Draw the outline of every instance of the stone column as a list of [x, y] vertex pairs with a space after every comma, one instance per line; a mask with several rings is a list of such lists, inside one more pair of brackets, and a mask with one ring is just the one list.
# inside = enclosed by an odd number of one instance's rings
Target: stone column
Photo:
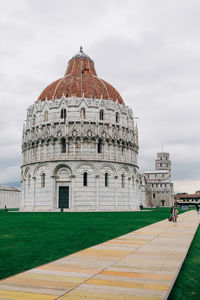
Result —
[[128, 184], [129, 198], [129, 207], [131, 210], [131, 177], [128, 177]]
[[115, 161], [117, 161], [117, 144], [115, 140], [114, 144], [114, 148], [115, 156]]
[[51, 154], [50, 155], [50, 159], [53, 159], [54, 157], [54, 141], [51, 140], [50, 144], [51, 146], [51, 150], [50, 148]]
[[33, 211], [35, 209], [35, 205], [36, 193], [36, 177], [34, 177], [36, 176], [32, 177], [33, 181]]
[[41, 140], [38, 145], [39, 149], [39, 161], [41, 161], [42, 157], [42, 146], [43, 148]]
[[44, 146], [44, 160], [48, 159], [47, 158], [47, 145], [48, 145], [47, 141], [45, 141]]
[[75, 160], [76, 154], [76, 147], [75, 149], [76, 145], [76, 142], [74, 138], [73, 141], [73, 157]]
[[97, 150], [98, 146], [98, 139], [96, 139], [94, 145], [95, 143], [95, 148], [96, 152], [95, 150], [96, 154], [95, 157], [96, 155], [96, 160], [98, 160], [98, 148]]
[[58, 158], [61, 158], [62, 155], [61, 150], [61, 140], [58, 140]]
[[67, 138], [66, 140], [66, 157], [70, 156], [69, 155], [69, 142]]
[[111, 159], [112, 154], [111, 156], [112, 147], [111, 149], [112, 143], [113, 142], [109, 142], [109, 160], [111, 160]]
[[25, 200], [26, 188], [26, 180], [25, 178], [22, 182], [22, 203], [21, 208], [24, 209]]
[[30, 153], [29, 155], [30, 149], [29, 145], [27, 148], [27, 163], [29, 163], [30, 162], [29, 157]]
[[52, 176], [50, 177], [51, 179], [51, 195], [52, 197], [51, 210], [53, 210], [57, 208], [56, 203], [56, 176]]
[[75, 179], [75, 175], [71, 175], [71, 180], [72, 178], [71, 185], [71, 208], [75, 209], [75, 202], [74, 193], [74, 189], [75, 181], [74, 183]]
[[102, 142], [102, 158], [104, 161], [105, 157], [105, 142]]
[[118, 179], [117, 181], [118, 177], [119, 176], [114, 176], [115, 182], [115, 206], [117, 209], [118, 205], [118, 199], [117, 194], [118, 188], [117, 183]]
[[88, 152], [88, 156], [90, 159], [91, 155], [91, 140], [89, 138], [88, 143], [89, 150]]
[[99, 208], [99, 175], [96, 175], [96, 210], [100, 209]]
[[80, 142], [80, 159], [84, 158], [82, 153], [83, 145], [83, 139], [81, 137]]

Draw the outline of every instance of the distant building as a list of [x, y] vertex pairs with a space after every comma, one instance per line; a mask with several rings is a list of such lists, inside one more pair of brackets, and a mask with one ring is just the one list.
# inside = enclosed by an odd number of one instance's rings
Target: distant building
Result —
[[176, 194], [175, 197], [175, 202], [180, 205], [196, 205], [196, 204], [200, 205], [200, 190], [197, 191], [193, 194], [181, 193], [183, 194]]
[[146, 179], [147, 186], [145, 187], [145, 191], [147, 199], [147, 203], [156, 206], [171, 206], [173, 202], [173, 183], [171, 183], [171, 162], [169, 159], [169, 153], [163, 152], [159, 152], [161, 153], [157, 153], [157, 157], [155, 161], [155, 170], [153, 171], [144, 172], [144, 175]]
[[19, 188], [11, 186], [8, 186], [0, 185], [0, 209], [4, 209], [6, 205], [7, 208], [20, 208], [21, 206], [21, 191]]

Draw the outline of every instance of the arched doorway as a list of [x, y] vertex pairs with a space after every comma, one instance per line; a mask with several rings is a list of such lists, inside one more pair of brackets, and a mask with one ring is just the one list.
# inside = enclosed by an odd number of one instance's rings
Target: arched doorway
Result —
[[72, 207], [71, 198], [71, 170], [66, 166], [61, 166], [56, 173], [56, 180], [57, 198], [57, 208], [63, 209], [67, 209]]
[[161, 206], [164, 207], [165, 201], [166, 200], [161, 200]]

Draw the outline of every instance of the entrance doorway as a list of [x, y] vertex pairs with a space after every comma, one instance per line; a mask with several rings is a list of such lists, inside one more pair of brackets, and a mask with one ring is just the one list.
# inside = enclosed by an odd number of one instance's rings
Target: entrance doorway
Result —
[[67, 186], [60, 186], [59, 189], [59, 208], [69, 208], [69, 187]]
[[161, 200], [162, 207], [164, 207], [165, 201], [166, 200]]

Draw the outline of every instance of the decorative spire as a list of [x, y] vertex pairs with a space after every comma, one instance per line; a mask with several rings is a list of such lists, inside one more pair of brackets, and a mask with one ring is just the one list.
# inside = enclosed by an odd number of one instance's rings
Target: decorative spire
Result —
[[84, 47], [80, 46], [80, 52], [84, 53], [83, 52], [83, 48]]

